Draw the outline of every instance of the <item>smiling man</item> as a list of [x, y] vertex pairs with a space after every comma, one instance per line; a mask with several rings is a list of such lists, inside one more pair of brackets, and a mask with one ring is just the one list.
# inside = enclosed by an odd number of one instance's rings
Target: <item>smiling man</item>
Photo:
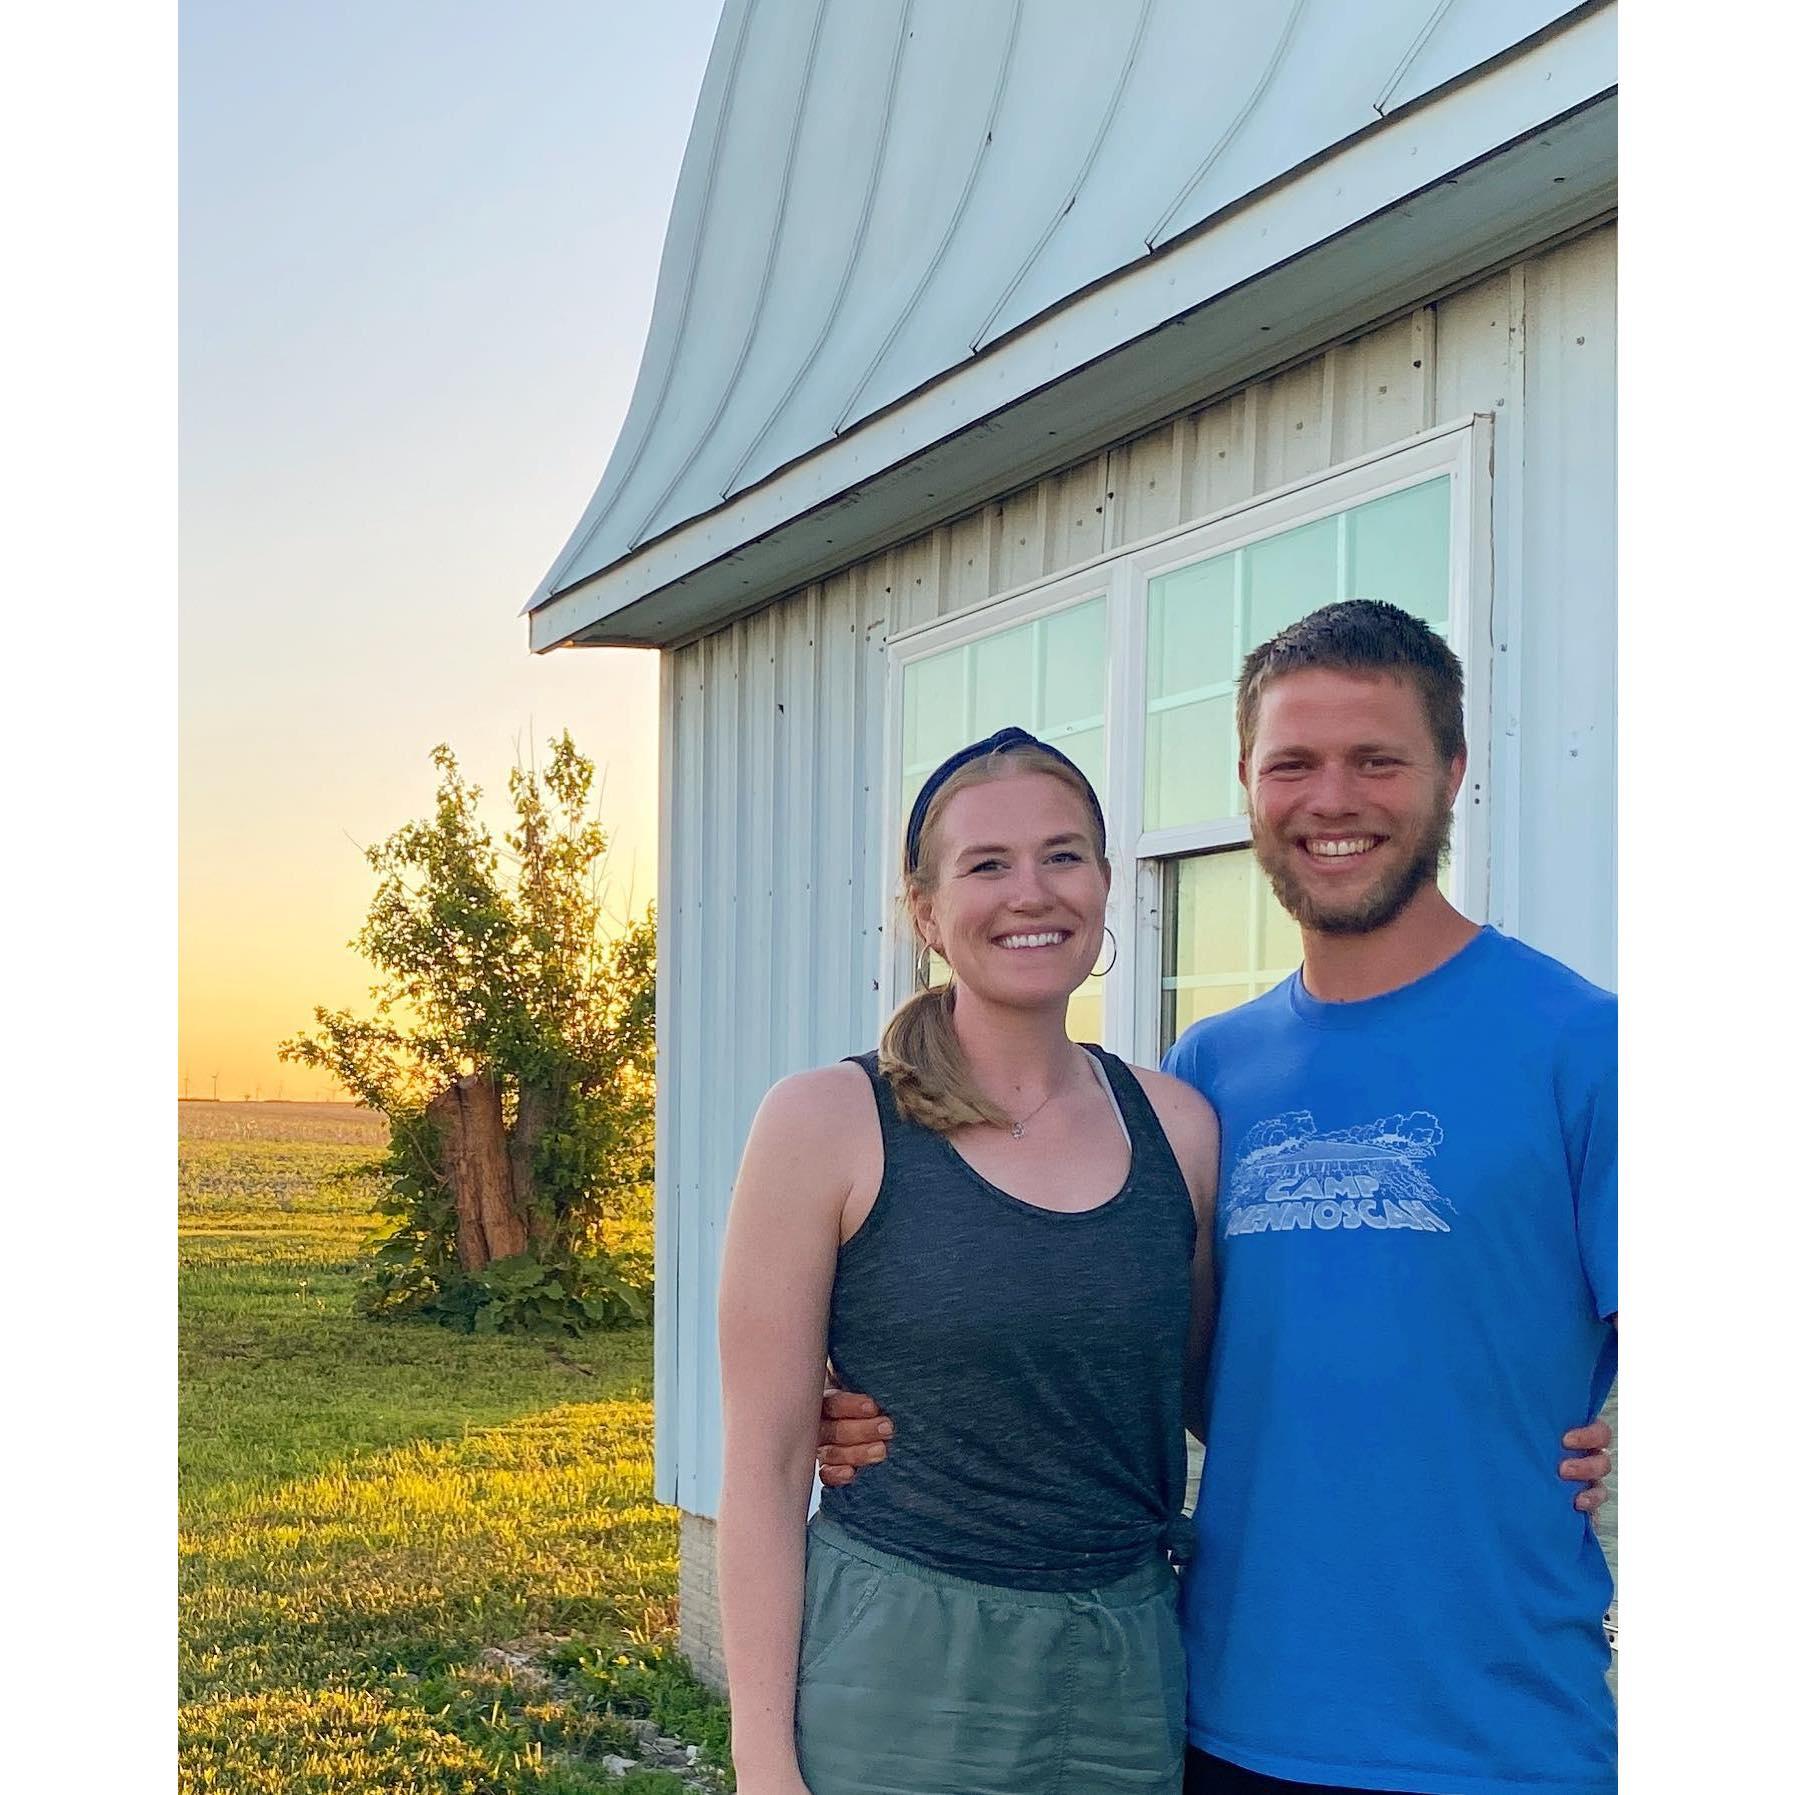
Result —
[[[1616, 1349], [1615, 1000], [1564, 966], [1456, 912], [1437, 883], [1466, 759], [1460, 663], [1426, 625], [1390, 605], [1350, 600], [1307, 616], [1246, 658], [1237, 696], [1240, 762], [1258, 861], [1302, 932], [1302, 970], [1260, 999], [1187, 1030], [1164, 1064], [1210, 1097], [1223, 1131], [1216, 1229], [1221, 1302], [1197, 1428], [1208, 1444], [1184, 1614], [1190, 1681], [1190, 1789], [1212, 1795], [1345, 1788], [1445, 1795], [1603, 1795], [1615, 1786], [1614, 1729], [1602, 1619], [1613, 1589], [1591, 1525], [1563, 1499], [1553, 1441], [1596, 1414], [1612, 1382]], [[1404, 1447], [1425, 1438], [1431, 1471], [1392, 1478]]]

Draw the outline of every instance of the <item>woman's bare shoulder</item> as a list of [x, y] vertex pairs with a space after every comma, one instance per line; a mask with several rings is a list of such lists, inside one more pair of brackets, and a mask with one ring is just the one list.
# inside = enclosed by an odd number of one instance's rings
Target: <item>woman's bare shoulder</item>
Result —
[[774, 1083], [763, 1099], [754, 1123], [754, 1133], [775, 1136], [796, 1145], [854, 1145], [878, 1134], [877, 1106], [870, 1080], [858, 1065], [844, 1061], [791, 1074]]
[[1214, 1190], [1219, 1149], [1219, 1126], [1213, 1107], [1201, 1093], [1178, 1078], [1155, 1069], [1130, 1066], [1161, 1124], [1195, 1197], [1201, 1199]]
[[1131, 1065], [1131, 1069], [1164, 1125], [1173, 1118], [1193, 1126], [1215, 1128], [1215, 1112], [1206, 1097], [1185, 1081], [1157, 1069]]

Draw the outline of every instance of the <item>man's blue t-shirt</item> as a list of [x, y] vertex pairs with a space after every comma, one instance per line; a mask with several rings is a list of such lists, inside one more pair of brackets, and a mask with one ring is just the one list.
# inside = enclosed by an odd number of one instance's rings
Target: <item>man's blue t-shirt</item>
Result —
[[1557, 1473], [1563, 1431], [1594, 1418], [1614, 1380], [1616, 1307], [1616, 1000], [1559, 963], [1487, 928], [1417, 983], [1362, 1002], [1318, 1003], [1295, 976], [1258, 1000], [1188, 1029], [1164, 1064], [1210, 1098], [1222, 1126], [1216, 1225], [1220, 1309], [1208, 1387], [1208, 1445], [1185, 1597], [1192, 1741], [1211, 1754], [1278, 1779], [1440, 1795], [1603, 1795], [1615, 1787], [1614, 1716], [1602, 1619], [1613, 1589], [1596, 1535]]

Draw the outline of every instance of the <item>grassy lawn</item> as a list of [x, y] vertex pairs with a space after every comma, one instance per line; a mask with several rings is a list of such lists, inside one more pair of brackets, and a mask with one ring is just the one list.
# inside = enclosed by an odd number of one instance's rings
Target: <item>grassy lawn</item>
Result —
[[[651, 1500], [651, 1340], [645, 1328], [566, 1343], [461, 1336], [426, 1324], [374, 1324], [353, 1316], [354, 1252], [374, 1224], [372, 1183], [344, 1175], [379, 1152], [379, 1121], [325, 1105], [183, 1105], [181, 1156], [182, 1791], [197, 1795], [574, 1795], [591, 1789], [645, 1795], [682, 1786], [664, 1771], [606, 1776], [603, 1754], [638, 1755], [630, 1715], [723, 1755], [724, 1712], [669, 1652], [676, 1582], [676, 1516]], [[639, 1245], [647, 1216], [627, 1217], [618, 1244]]]

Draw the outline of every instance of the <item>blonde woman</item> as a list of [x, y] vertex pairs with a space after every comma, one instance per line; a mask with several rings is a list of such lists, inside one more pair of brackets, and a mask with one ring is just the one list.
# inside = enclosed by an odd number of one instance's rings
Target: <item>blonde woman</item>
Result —
[[[1174, 1602], [1185, 1472], [1182, 1402], [1188, 1335], [1208, 1314], [1217, 1127], [1206, 1101], [1186, 1085], [1067, 1038], [1066, 1004], [1099, 958], [1110, 879], [1101, 806], [1072, 761], [1016, 728], [953, 755], [922, 787], [906, 828], [903, 896], [918, 938], [952, 970], [949, 985], [913, 995], [891, 1020], [877, 1053], [785, 1079], [767, 1095], [752, 1127], [733, 1198], [720, 1297], [725, 1429], [720, 1585], [739, 1795], [1169, 1795], [1181, 1785], [1185, 1677]], [[828, 1491], [808, 1527], [819, 1384], [825, 1363], [894, 1418], [897, 1435], [877, 1477]]]

